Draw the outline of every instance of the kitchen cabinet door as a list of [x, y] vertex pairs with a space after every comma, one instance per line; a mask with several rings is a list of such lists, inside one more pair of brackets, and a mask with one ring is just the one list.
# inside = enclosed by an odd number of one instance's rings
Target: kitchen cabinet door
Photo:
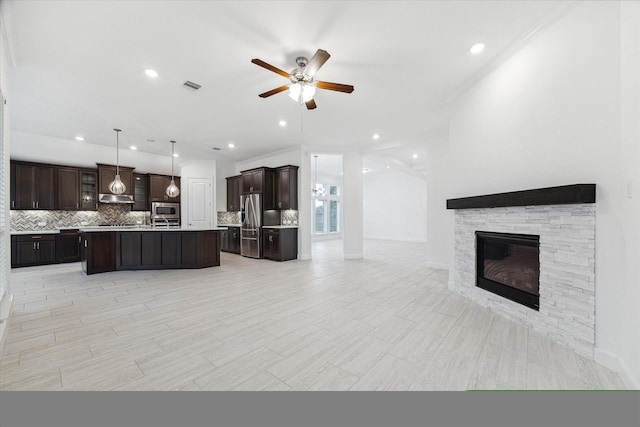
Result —
[[264, 168], [248, 171], [242, 173], [242, 193], [245, 194], [262, 193], [263, 191], [265, 173]]
[[80, 170], [80, 206], [81, 210], [97, 210], [98, 190], [98, 176], [97, 171], [91, 170]]
[[242, 191], [242, 176], [227, 177], [227, 211], [241, 211], [240, 202], [240, 198]]
[[60, 234], [57, 237], [57, 245], [56, 252], [58, 256], [58, 262], [64, 263], [67, 262], [75, 262], [80, 261], [80, 235], [78, 230], [61, 230]]
[[141, 265], [142, 258], [141, 255], [141, 233], [137, 232], [124, 232], [118, 234], [119, 245], [118, 250], [118, 260], [117, 267], [124, 266], [137, 266]]
[[[166, 190], [171, 181], [171, 176], [151, 174], [148, 175], [149, 185], [148, 184], [149, 192], [149, 202], [171, 202], [180, 203], [180, 195], [172, 198], [166, 194]], [[175, 183], [180, 189], [180, 177], [174, 177]]]
[[147, 190], [148, 184], [148, 176], [143, 174], [137, 174], [133, 173], [134, 189], [134, 202], [135, 202], [132, 206], [132, 211], [148, 211], [149, 209]]
[[[99, 194], [110, 194], [109, 185], [115, 178], [117, 167], [114, 165], [110, 165], [98, 164], [98, 172]], [[121, 181], [123, 182], [126, 188], [125, 192], [122, 194], [129, 195], [133, 195], [134, 188], [133, 185], [133, 168], [120, 166], [119, 169]]]
[[22, 235], [12, 237], [12, 244], [15, 240], [15, 255], [12, 247], [12, 266], [17, 267], [33, 265], [50, 264], [56, 263], [56, 240], [55, 235], [41, 235], [35, 234], [33, 235]]
[[75, 168], [57, 167], [58, 181], [58, 204], [57, 209], [62, 210], [78, 210], [80, 207], [80, 187], [79, 189], [80, 174], [78, 169]]
[[297, 189], [297, 178], [298, 166], [285, 166], [277, 169], [276, 172], [276, 208], [283, 210], [298, 210]]
[[15, 175], [14, 181], [11, 185], [16, 187], [12, 191], [14, 198], [11, 203], [12, 209], [54, 209], [54, 168], [50, 166], [42, 166], [31, 164], [26, 164], [16, 163], [14, 171]]

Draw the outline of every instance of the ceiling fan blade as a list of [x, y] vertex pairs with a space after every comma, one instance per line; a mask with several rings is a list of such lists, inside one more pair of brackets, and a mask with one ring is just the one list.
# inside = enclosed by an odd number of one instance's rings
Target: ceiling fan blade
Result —
[[250, 61], [253, 63], [264, 68], [276, 73], [284, 77], [290, 78], [290, 74], [286, 72], [259, 59], [255, 58]]
[[318, 49], [308, 63], [304, 70], [304, 73], [312, 77], [313, 77], [315, 73], [319, 70], [330, 57], [330, 55], [326, 50]]
[[259, 97], [264, 98], [268, 97], [281, 92], [286, 91], [289, 87], [288, 85], [284, 85], [284, 86], [279, 87], [263, 93], [259, 94]]
[[312, 110], [316, 108], [317, 106], [314, 99], [308, 100], [305, 104], [308, 110]]
[[316, 88], [335, 91], [347, 93], [352, 93], [354, 89], [354, 86], [350, 85], [336, 83], [320, 81], [315, 82]]

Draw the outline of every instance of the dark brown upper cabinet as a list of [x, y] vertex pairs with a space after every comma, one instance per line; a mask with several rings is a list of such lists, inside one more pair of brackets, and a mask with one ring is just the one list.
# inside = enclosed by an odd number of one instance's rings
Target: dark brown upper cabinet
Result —
[[132, 211], [149, 211], [148, 192], [148, 175], [144, 174], [133, 173], [134, 189], [134, 203], [132, 206]]
[[240, 203], [240, 199], [242, 191], [242, 187], [243, 179], [242, 175], [235, 176], [226, 178], [227, 180], [227, 211], [241, 211]]
[[270, 168], [262, 167], [242, 172], [242, 194], [251, 194], [258, 193], [263, 195], [263, 210], [272, 210], [276, 208], [275, 203], [275, 171]]
[[294, 210], [298, 210], [298, 197], [297, 193], [298, 189], [298, 167], [296, 166], [287, 165], [276, 169], [276, 209], [286, 210], [289, 209]]
[[58, 189], [57, 210], [97, 210], [97, 172], [94, 170], [87, 170], [71, 167], [57, 167]]
[[[148, 174], [149, 202], [169, 202], [180, 203], [180, 195], [172, 198], [166, 195], [166, 190], [170, 184], [171, 180], [171, 176], [154, 174]], [[180, 177], [174, 176], [176, 186], [180, 189]]]
[[31, 210], [36, 209], [55, 209], [55, 167], [51, 165], [45, 165], [23, 162], [11, 162], [10, 190], [11, 196], [11, 209]]
[[[98, 174], [99, 194], [112, 194], [108, 187], [111, 182], [115, 179], [116, 171], [116, 166], [114, 165], [98, 164]], [[119, 169], [121, 181], [123, 182], [126, 188], [125, 192], [122, 194], [129, 195], [134, 195], [133, 174], [134, 168], [120, 166]]]

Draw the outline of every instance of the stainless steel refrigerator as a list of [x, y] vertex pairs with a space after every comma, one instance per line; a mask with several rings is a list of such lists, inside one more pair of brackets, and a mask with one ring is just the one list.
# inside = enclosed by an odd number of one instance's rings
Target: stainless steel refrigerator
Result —
[[241, 216], [242, 220], [241, 231], [241, 255], [254, 258], [261, 258], [262, 254], [261, 228], [262, 224], [262, 194], [248, 194], [241, 196]]

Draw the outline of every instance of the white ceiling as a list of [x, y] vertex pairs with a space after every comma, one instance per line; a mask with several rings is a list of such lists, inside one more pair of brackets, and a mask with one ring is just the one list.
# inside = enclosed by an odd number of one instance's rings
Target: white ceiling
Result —
[[[375, 169], [391, 166], [423, 171], [427, 135], [446, 126], [447, 101], [562, 10], [563, 1], [142, 1], [17, 1], [3, 2], [13, 65], [11, 80], [11, 126], [13, 130], [70, 139], [82, 134], [87, 143], [115, 145], [114, 126], [122, 129], [120, 146], [137, 145], [142, 152], [170, 155], [172, 139], [182, 159], [221, 158], [237, 161], [302, 144], [318, 149], [357, 144], [367, 155], [365, 166]], [[316, 75], [316, 79], [355, 85], [353, 94], [317, 90], [317, 109], [309, 112], [282, 93], [263, 100], [258, 94], [287, 83], [286, 79], [249, 62], [256, 57], [287, 71], [295, 67], [295, 58], [300, 55], [311, 57], [318, 47], [327, 50], [332, 56]], [[468, 48], [480, 40], [486, 44], [485, 52], [474, 57]], [[182, 87], [187, 79], [203, 86], [198, 92]], [[156, 69], [160, 76], [153, 81], [144, 74], [146, 67]], [[232, 151], [226, 147], [229, 141], [237, 145]], [[279, 127], [279, 120], [287, 120], [287, 127]], [[380, 139], [372, 140], [373, 133], [380, 133]]]

